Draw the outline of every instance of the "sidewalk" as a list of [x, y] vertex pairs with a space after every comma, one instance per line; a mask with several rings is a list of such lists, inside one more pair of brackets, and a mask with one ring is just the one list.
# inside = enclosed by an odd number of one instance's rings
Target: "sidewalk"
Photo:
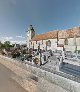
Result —
[[[22, 86], [26, 91], [31, 92], [37, 92], [37, 82], [36, 82], [30, 78], [33, 74], [32, 74], [29, 72], [23, 69], [17, 65], [15, 63], [15, 59], [13, 62], [13, 60], [1, 55], [0, 56], [0, 64], [4, 65], [6, 67], [10, 70], [16, 75], [14, 76], [12, 76], [13, 81], [14, 80]], [[21, 92], [23, 92], [22, 90]], [[14, 92], [15, 92], [15, 91], [14, 90]]]
[[13, 75], [15, 74], [7, 68], [1, 64], [0, 65], [0, 92], [29, 92], [25, 90], [24, 90], [19, 84], [10, 77]]

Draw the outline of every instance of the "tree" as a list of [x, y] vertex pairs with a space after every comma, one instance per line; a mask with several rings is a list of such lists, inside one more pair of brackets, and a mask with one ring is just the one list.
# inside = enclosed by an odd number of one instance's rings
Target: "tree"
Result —
[[10, 45], [10, 41], [5, 41], [4, 44], [6, 45]]
[[7, 50], [9, 50], [11, 46], [10, 43], [10, 41], [5, 41], [3, 45], [3, 47]]
[[1, 40], [0, 43], [0, 50], [2, 46]]

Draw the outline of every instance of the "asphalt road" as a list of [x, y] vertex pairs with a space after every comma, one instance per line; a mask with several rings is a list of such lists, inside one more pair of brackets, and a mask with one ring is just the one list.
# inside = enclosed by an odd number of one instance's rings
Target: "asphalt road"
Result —
[[28, 92], [24, 90], [15, 80], [11, 79], [11, 76], [15, 74], [10, 70], [1, 64], [0, 65], [0, 92]]

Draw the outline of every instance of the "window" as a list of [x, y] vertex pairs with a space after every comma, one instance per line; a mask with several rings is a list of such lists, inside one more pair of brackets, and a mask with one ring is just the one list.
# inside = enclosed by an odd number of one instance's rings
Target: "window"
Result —
[[68, 45], [68, 40], [69, 39], [65, 38], [64, 43], [64, 45]]
[[37, 45], [37, 40], [36, 43]]
[[46, 43], [47, 46], [51, 47], [51, 41], [49, 39]]
[[34, 49], [34, 42], [33, 44], [33, 51]]
[[31, 44], [32, 46], [32, 41]]
[[43, 45], [43, 41], [42, 39], [42, 43]]

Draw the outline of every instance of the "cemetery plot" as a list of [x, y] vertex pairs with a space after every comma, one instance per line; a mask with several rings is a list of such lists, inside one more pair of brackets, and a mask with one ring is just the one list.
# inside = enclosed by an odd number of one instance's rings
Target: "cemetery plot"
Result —
[[80, 76], [80, 55], [79, 54], [75, 54], [71, 52], [66, 53], [68, 52], [66, 52], [65, 56], [66, 54], [66, 56], [62, 63], [60, 65], [59, 70], [63, 72], [67, 73], [71, 75], [78, 76]]
[[78, 76], [79, 78], [80, 74], [80, 66], [75, 65], [67, 63], [62, 63], [59, 68], [60, 71], [67, 73], [71, 75]]
[[59, 59], [56, 58], [56, 56], [51, 56], [50, 58], [49, 56], [48, 62], [42, 67], [45, 67], [53, 71], [58, 69], [56, 68], [59, 68], [59, 61], [60, 63]]

